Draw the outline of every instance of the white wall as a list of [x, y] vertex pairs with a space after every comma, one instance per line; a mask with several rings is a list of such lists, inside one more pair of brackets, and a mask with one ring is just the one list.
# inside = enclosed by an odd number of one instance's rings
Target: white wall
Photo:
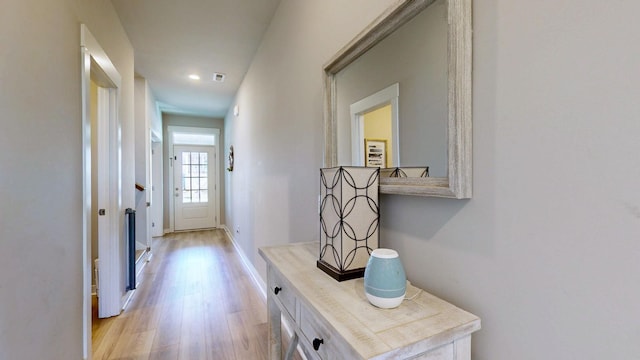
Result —
[[150, 126], [152, 134], [152, 141], [160, 142], [163, 141], [162, 120], [162, 116], [157, 102], [154, 95], [151, 90], [147, 84], [146, 100], [147, 112], [150, 116]]
[[135, 208], [136, 212], [135, 235], [137, 248], [141, 249], [140, 245], [145, 244], [145, 249], [150, 238], [149, 213], [146, 203], [151, 201], [150, 196], [151, 192], [150, 183], [150, 125], [151, 114], [147, 115], [147, 93], [149, 90], [146, 79], [139, 77], [135, 77], [134, 81], [135, 97], [135, 182], [145, 188], [145, 191], [135, 191]]
[[[157, 108], [155, 99], [146, 79], [141, 77], [135, 77], [135, 181], [144, 187], [145, 191], [136, 191], [135, 195], [136, 213], [136, 242], [145, 246], [150, 245], [151, 231], [151, 227], [150, 208], [147, 207], [147, 203], [152, 201], [151, 198], [152, 193], [151, 184], [151, 131], [161, 123], [160, 117], [156, 111]], [[162, 138], [161, 131], [159, 137]]]
[[[0, 7], [0, 107], [3, 112], [0, 144], [0, 359], [82, 359], [82, 353], [82, 189], [80, 23], [86, 23], [122, 76], [121, 108], [123, 153], [133, 154], [133, 50], [109, 1], [43, 0], [3, 0]], [[134, 162], [125, 156], [122, 163], [123, 208], [133, 206]]]
[[[474, 198], [465, 201], [385, 195], [381, 200], [382, 245], [399, 250], [410, 281], [482, 317], [483, 328], [473, 339], [473, 359], [497, 360], [526, 359], [637, 359], [640, 353], [640, 240], [640, 165], [640, 118], [638, 68], [640, 53], [638, 43], [640, 3], [625, 1], [620, 2], [476, 0], [474, 4]], [[240, 116], [227, 115], [225, 133], [236, 154], [236, 170], [228, 175], [227, 222], [239, 244], [264, 277], [264, 264], [256, 253], [259, 246], [318, 239], [318, 169], [322, 163], [322, 65], [392, 0], [312, 1], [283, 0], [235, 100], [240, 106]]]

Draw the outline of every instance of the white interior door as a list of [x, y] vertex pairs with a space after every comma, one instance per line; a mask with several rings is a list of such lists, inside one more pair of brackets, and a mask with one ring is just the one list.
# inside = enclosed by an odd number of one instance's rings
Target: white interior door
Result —
[[216, 227], [217, 218], [215, 202], [215, 192], [217, 185], [214, 181], [217, 177], [215, 173], [215, 146], [174, 145], [174, 202], [175, 230], [190, 230]]
[[116, 140], [118, 132], [117, 115], [116, 111], [117, 107], [116, 89], [99, 87], [98, 91], [97, 144], [97, 174], [98, 248], [98, 256], [100, 263], [98, 281], [98, 313], [101, 318], [118, 315], [121, 310], [121, 275], [123, 271], [123, 260], [120, 253], [119, 219], [120, 211], [118, 206], [121, 195], [121, 190], [119, 184], [120, 170], [117, 155], [120, 150], [120, 146]]

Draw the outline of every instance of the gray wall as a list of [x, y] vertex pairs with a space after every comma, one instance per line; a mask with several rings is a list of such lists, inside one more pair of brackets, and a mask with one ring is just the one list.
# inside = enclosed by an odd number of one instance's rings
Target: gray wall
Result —
[[219, 158], [220, 167], [218, 171], [220, 175], [220, 219], [220, 225], [225, 224], [225, 214], [223, 210], [225, 207], [225, 181], [224, 181], [227, 165], [225, 151], [229, 151], [225, 149], [224, 128], [224, 119], [164, 113], [162, 115], [163, 137], [163, 169], [164, 197], [163, 201], [164, 217], [163, 221], [165, 229], [169, 229], [169, 196], [173, 196], [169, 187], [169, 177], [173, 169], [169, 164], [169, 143], [168, 126], [178, 126], [208, 128], [220, 129], [220, 151]]
[[[83, 242], [82, 143], [80, 56], [80, 23], [85, 23], [110, 58], [122, 77], [119, 115], [122, 122], [122, 149], [124, 154], [133, 154], [133, 50], [110, 1], [42, 0], [3, 0], [0, 9], [0, 107], [3, 113], [0, 145], [0, 359], [82, 359]], [[134, 206], [134, 164], [131, 158], [122, 158], [122, 208]]]
[[[640, 24], [636, 20], [640, 3], [628, 1], [619, 2], [476, 0], [474, 4], [474, 111], [474, 198], [465, 201], [386, 195], [381, 198], [382, 246], [398, 249], [411, 282], [482, 317], [483, 329], [473, 337], [473, 359], [496, 360], [533, 359], [636, 359], [640, 353], [639, 335], [640, 299], [640, 194], [639, 185], [640, 121], [638, 69]], [[236, 152], [236, 170], [228, 176], [227, 224], [234, 230], [234, 237], [264, 277], [264, 263], [256, 253], [259, 246], [314, 240], [318, 237], [317, 197], [323, 145], [321, 71], [323, 64], [393, 0], [309, 1], [283, 0], [236, 98], [241, 116], [227, 115], [225, 133]]]

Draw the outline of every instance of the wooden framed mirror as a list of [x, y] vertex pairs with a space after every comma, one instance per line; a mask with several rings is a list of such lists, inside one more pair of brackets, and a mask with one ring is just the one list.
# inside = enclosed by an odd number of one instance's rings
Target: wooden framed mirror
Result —
[[[394, 100], [398, 108], [394, 109], [399, 125], [393, 125], [401, 133], [390, 135], [390, 139], [400, 139], [401, 144], [389, 144], [388, 149], [398, 149], [399, 153], [388, 156], [400, 159], [386, 167], [430, 167], [430, 177], [380, 177], [380, 193], [428, 196], [463, 199], [472, 197], [472, 45], [471, 0], [398, 0], [328, 61], [324, 68], [325, 106], [324, 114], [325, 130], [324, 167], [364, 165], [363, 159], [353, 159], [352, 150], [361, 145], [350, 143], [361, 139], [351, 136], [354, 121], [349, 115], [349, 105], [394, 83], [399, 83], [399, 97]], [[397, 62], [379, 64], [381, 55]], [[426, 49], [424, 40], [436, 47]], [[358, 72], [364, 75], [360, 78], [353, 77]], [[412, 34], [410, 38], [402, 38], [403, 34]], [[419, 48], [423, 53], [412, 53]], [[423, 143], [433, 147], [422, 148]], [[359, 87], [357, 91], [350, 90]]]

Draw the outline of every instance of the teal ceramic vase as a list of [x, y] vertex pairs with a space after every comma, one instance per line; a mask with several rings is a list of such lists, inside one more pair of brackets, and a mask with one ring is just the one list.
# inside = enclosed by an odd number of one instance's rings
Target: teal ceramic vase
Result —
[[390, 249], [378, 248], [372, 252], [365, 269], [364, 280], [365, 294], [370, 303], [377, 307], [386, 309], [398, 307], [402, 302], [406, 293], [406, 276], [397, 251]]

